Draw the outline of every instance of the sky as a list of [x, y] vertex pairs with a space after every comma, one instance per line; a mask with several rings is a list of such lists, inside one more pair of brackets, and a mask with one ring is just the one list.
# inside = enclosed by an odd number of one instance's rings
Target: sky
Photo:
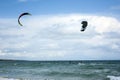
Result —
[[[31, 60], [120, 60], [120, 7], [120, 0], [108, 0], [110, 1], [104, 0], [2, 0], [0, 3], [0, 59]], [[20, 19], [23, 26], [20, 26], [17, 21], [18, 18], [20, 14], [26, 12], [28, 12], [32, 14], [31, 16], [24, 16]], [[86, 30], [83, 32], [80, 31], [82, 25], [81, 23], [83, 20], [88, 21], [88, 25]]]

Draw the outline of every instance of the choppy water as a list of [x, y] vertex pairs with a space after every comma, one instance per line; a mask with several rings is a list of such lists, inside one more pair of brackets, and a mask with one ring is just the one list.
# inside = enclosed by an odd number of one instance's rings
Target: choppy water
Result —
[[0, 77], [4, 77], [17, 79], [24, 80], [110, 80], [106, 77], [109, 76], [120, 76], [120, 61], [0, 61]]

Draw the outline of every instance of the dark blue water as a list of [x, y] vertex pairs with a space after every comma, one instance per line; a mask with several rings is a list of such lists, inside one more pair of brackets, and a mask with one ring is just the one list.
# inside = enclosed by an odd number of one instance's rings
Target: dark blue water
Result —
[[106, 78], [108, 77], [106, 76], [120, 76], [120, 61], [0, 61], [0, 77], [4, 77], [17, 79], [24, 80], [110, 80]]

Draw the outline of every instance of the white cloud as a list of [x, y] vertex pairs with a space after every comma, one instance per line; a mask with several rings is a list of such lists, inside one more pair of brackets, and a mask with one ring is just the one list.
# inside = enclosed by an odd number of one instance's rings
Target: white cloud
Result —
[[114, 49], [120, 49], [120, 46], [119, 46], [115, 44], [113, 44], [112, 47]]
[[[21, 21], [24, 26], [19, 26], [16, 19], [0, 19], [0, 25], [2, 25], [0, 28], [0, 54], [1, 52], [0, 59], [1, 57], [8, 58], [19, 58], [23, 59], [24, 56], [27, 59], [76, 59], [101, 59], [106, 58], [103, 56], [109, 55], [113, 55], [112, 53], [114, 52], [118, 54], [119, 53], [120, 43], [119, 44], [120, 36], [119, 38], [120, 30], [120, 21], [113, 17], [99, 16], [91, 15], [71, 14], [67, 14], [65, 15], [52, 15], [36, 16], [32, 16], [22, 19], [21, 20]], [[88, 26], [85, 32], [80, 32], [81, 26], [81, 21], [83, 20], [87, 20], [88, 22]], [[110, 57], [110, 59], [116, 59], [117, 56], [112, 57], [114, 58]], [[118, 34], [116, 36], [115, 32], [116, 33]], [[111, 35], [112, 33], [112, 37], [111, 39]], [[26, 53], [23, 52], [26, 51]]]

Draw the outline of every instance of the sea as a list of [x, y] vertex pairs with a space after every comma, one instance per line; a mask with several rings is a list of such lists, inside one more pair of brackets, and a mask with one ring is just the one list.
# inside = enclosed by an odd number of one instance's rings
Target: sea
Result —
[[120, 61], [118, 60], [109, 60], [105, 61], [91, 60], [74, 61], [29, 61], [11, 60], [0, 60], [0, 80], [120, 80]]

